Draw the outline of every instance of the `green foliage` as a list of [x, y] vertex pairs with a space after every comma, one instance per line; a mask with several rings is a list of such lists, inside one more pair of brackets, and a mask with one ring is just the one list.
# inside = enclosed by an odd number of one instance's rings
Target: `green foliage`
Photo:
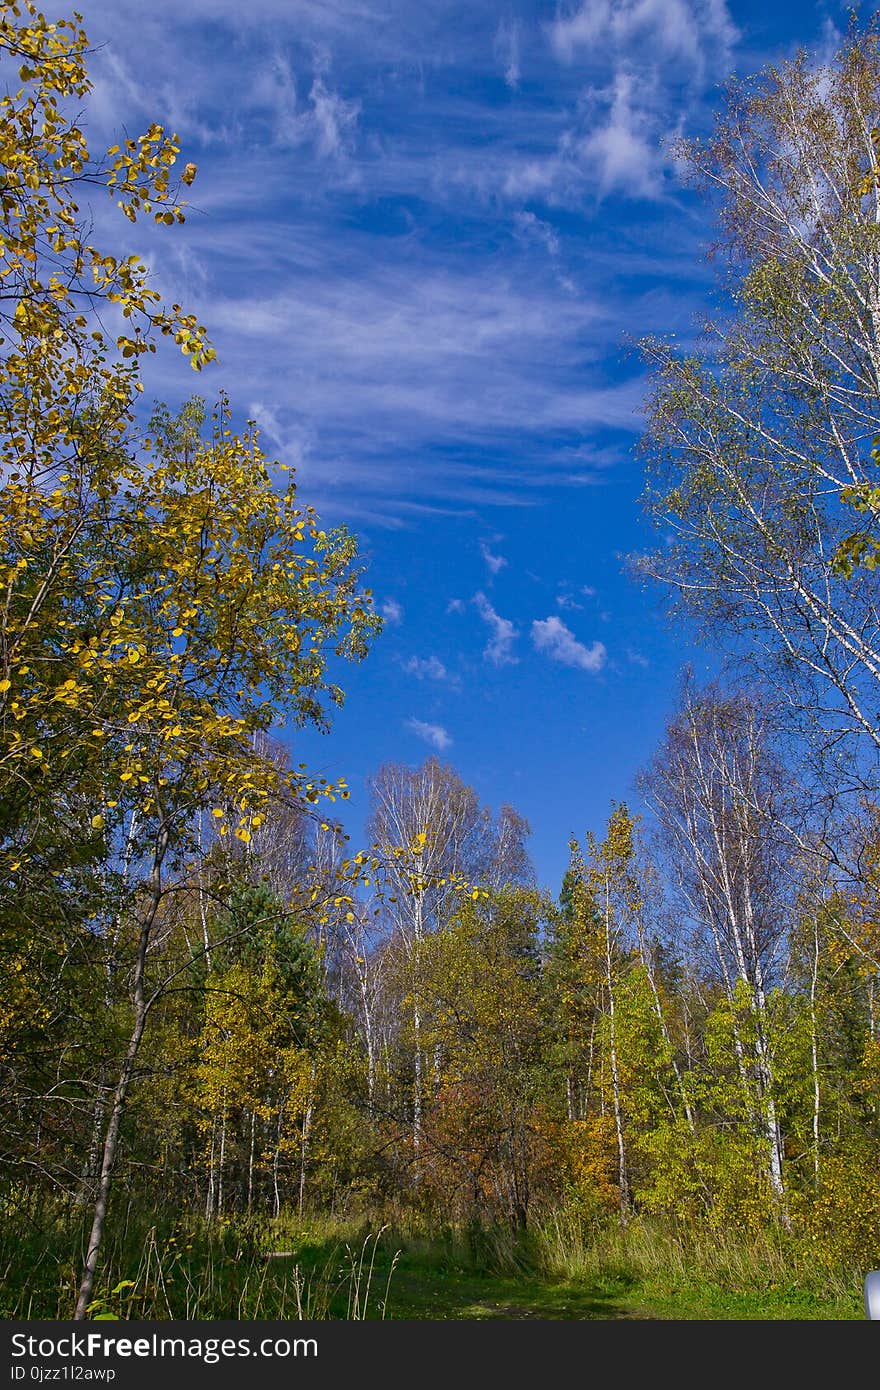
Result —
[[[430, 1230], [411, 1221], [389, 1228], [378, 1214], [352, 1222], [326, 1218], [301, 1222], [290, 1212], [270, 1223], [241, 1218], [207, 1225], [158, 1208], [145, 1217], [135, 1213], [108, 1233], [106, 1275], [94, 1302], [97, 1317], [158, 1320], [181, 1319], [506, 1319], [527, 1317], [549, 1319], [859, 1319], [862, 1315], [860, 1278], [844, 1265], [830, 1267], [816, 1260], [814, 1243], [731, 1233], [704, 1238], [648, 1221], [635, 1223], [622, 1233], [616, 1223], [585, 1224], [566, 1209], [545, 1217], [529, 1238], [515, 1237], [508, 1227], [449, 1227]], [[26, 1222], [8, 1224], [0, 1237], [0, 1258], [9, 1274], [0, 1292], [0, 1312], [5, 1318], [63, 1316], [69, 1303], [71, 1229], [60, 1219], [43, 1219], [39, 1232]]]
[[[710, 960], [687, 940], [695, 899], [666, 904], [635, 813], [614, 803], [603, 834], [574, 839], [557, 904], [532, 884], [523, 818], [506, 805], [495, 819], [455, 770], [431, 758], [418, 770], [388, 763], [373, 781], [372, 845], [348, 857], [320, 807], [348, 790], [290, 763], [279, 729], [330, 728], [338, 662], [363, 658], [380, 626], [348, 531], [326, 530], [249, 426], [236, 435], [227, 399], [156, 408], [145, 431], [135, 425], [140, 359], [168, 336], [196, 369], [213, 358], [203, 327], [150, 290], [144, 264], [97, 249], [76, 203], [77, 185], [104, 186], [127, 218], [178, 224], [195, 165], [171, 180], [180, 145], [157, 126], [94, 159], [69, 112], [88, 95], [87, 42], [76, 19], [53, 26], [27, 1], [0, 5], [0, 61], [19, 70], [0, 106], [5, 182], [0, 199], [0, 883], [0, 1259], [5, 1317], [68, 1316], [85, 1244], [95, 1250], [114, 1172], [128, 1204], [111, 1203], [103, 1269], [79, 1285], [90, 1318], [454, 1316], [855, 1316], [854, 1289], [880, 1242], [873, 1177], [880, 1155], [878, 1004], [880, 855], [876, 808], [862, 806], [854, 889], [786, 861], [799, 890], [777, 898], [768, 771], [679, 812], [705, 818], [714, 843], [692, 836], [679, 887], [703, 890]], [[860, 202], [877, 191], [877, 165], [853, 146], [857, 97], [880, 91], [875, 32], [853, 46], [824, 87], [796, 61], [743, 95], [709, 147], [689, 149], [693, 167], [721, 180], [729, 235], [743, 256], [730, 332], [716, 361], [646, 344], [658, 373], [651, 415], [651, 507], [678, 535], [660, 564], [708, 619], [781, 636], [786, 671], [815, 667], [814, 639], [855, 726], [877, 738], [850, 678], [879, 666], [860, 638], [878, 627], [871, 604], [880, 486], [853, 453], [836, 372], [863, 285], [858, 266], [876, 266], [877, 227]], [[830, 273], [820, 276], [799, 216], [772, 236], [743, 184], [742, 150], [796, 211], [804, 172], [777, 162], [798, 92], [813, 96], [798, 159], [828, 151], [845, 193], [828, 224]], [[683, 786], [702, 756], [726, 774], [757, 766], [748, 698], [706, 699], [672, 730], [688, 747]], [[125, 331], [109, 342], [89, 306], [105, 301], [121, 313]], [[715, 889], [732, 866], [723, 913]]]

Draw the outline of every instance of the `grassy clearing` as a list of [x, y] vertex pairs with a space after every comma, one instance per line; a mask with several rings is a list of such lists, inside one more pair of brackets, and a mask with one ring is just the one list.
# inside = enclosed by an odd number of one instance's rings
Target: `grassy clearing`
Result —
[[630, 1309], [628, 1316], [669, 1319], [832, 1320], [863, 1318], [863, 1271], [842, 1266], [831, 1268], [819, 1266], [811, 1248], [777, 1229], [747, 1238], [737, 1233], [696, 1229], [674, 1232], [657, 1225], [635, 1221], [624, 1231], [612, 1223], [597, 1231], [558, 1213], [545, 1221], [540, 1229], [543, 1268], [552, 1275], [610, 1291]]
[[[414, 1225], [283, 1218], [274, 1222], [240, 1218], [211, 1225], [166, 1214], [148, 1223], [131, 1209], [111, 1229], [92, 1316], [137, 1319], [536, 1319], [838, 1320], [862, 1318], [862, 1270], [820, 1270], [807, 1252], [778, 1231], [747, 1241], [731, 1235], [695, 1232], [675, 1233], [635, 1221], [625, 1232], [615, 1226], [591, 1227], [569, 1216], [551, 1215], [525, 1237], [515, 1238], [505, 1229], [427, 1230]], [[70, 1318], [85, 1235], [79, 1214], [68, 1212], [0, 1226], [0, 1317], [9, 1318]]]

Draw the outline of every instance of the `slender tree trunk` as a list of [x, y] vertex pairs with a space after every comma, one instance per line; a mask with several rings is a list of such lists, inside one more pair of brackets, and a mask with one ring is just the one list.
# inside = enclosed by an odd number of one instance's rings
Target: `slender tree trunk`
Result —
[[151, 874], [149, 907], [140, 929], [135, 965], [132, 995], [134, 1010], [133, 1026], [110, 1107], [108, 1122], [103, 1145], [101, 1171], [84, 1267], [73, 1316], [75, 1320], [84, 1320], [91, 1301], [100, 1250], [103, 1238], [122, 1121], [129, 1090], [144, 1032], [148, 1009], [145, 988], [147, 954], [152, 930], [162, 897], [162, 865], [167, 847], [167, 832], [163, 828], [157, 841]]
[[283, 1128], [283, 1116], [286, 1102], [286, 1098], [281, 1101], [279, 1107], [276, 1140], [273, 1157], [272, 1171], [273, 1175], [273, 1194], [274, 1206], [273, 1213], [276, 1219], [280, 1214], [280, 1202], [279, 1173]]
[[[743, 918], [746, 943], [753, 965], [751, 977], [744, 976], [751, 985], [751, 997], [756, 1018], [756, 1048], [764, 1111], [765, 1130], [769, 1147], [771, 1187], [784, 1224], [788, 1228], [789, 1220], [785, 1205], [786, 1192], [784, 1184], [782, 1139], [776, 1109], [772, 1061], [770, 1044], [769, 1013], [765, 988], [765, 979], [757, 937], [754, 900], [751, 888], [750, 875], [747, 871], [744, 875]], [[748, 866], [753, 849], [752, 838], [741, 827], [739, 848], [741, 861]], [[741, 960], [744, 953], [739, 946], [739, 933], [737, 929], [736, 938]]]
[[[593, 1015], [591, 1019], [586, 1082], [585, 1092], [579, 1118], [584, 1120], [589, 1108], [595, 1059], [596, 1016], [597, 1012], [594, 1001]], [[604, 1105], [604, 1101], [600, 1093], [600, 1108]]]
[[610, 887], [606, 878], [605, 946], [606, 968], [606, 981], [609, 1005], [609, 1036], [613, 1102], [618, 1155], [618, 1169], [620, 1204], [620, 1221], [622, 1226], [626, 1226], [628, 1213], [628, 1181], [617, 1049], [615, 999], [613, 975]]
[[352, 943], [352, 952], [354, 957], [360, 995], [364, 1029], [364, 1039], [367, 1055], [367, 1069], [368, 1098], [371, 1108], [374, 1098], [375, 1074], [375, 1049], [374, 1026], [372, 1003], [370, 996], [367, 960], [367, 947], [363, 946], [363, 964], [360, 963], [360, 943], [355, 939]]
[[247, 1208], [247, 1212], [250, 1213], [252, 1208], [254, 1166], [256, 1112], [252, 1109], [251, 1114], [250, 1137], [248, 1169]]
[[227, 1118], [227, 1091], [224, 1084], [222, 1104], [220, 1139], [218, 1166], [217, 1201], [217, 1216], [222, 1216], [224, 1205], [224, 1176]]
[[[418, 991], [418, 981], [413, 979], [414, 996], [413, 1011], [414, 1046], [413, 1119], [413, 1171], [415, 1185], [419, 1184], [421, 1176], [421, 1159], [423, 1108], [423, 1065], [421, 1041], [421, 1010]], [[418, 963], [418, 955], [423, 933], [423, 893], [417, 890], [415, 897], [415, 929], [414, 941], [416, 958]]]
[[203, 849], [203, 812], [201, 808], [197, 812], [198, 822], [197, 840], [198, 848], [198, 876], [197, 880], [199, 911], [202, 929], [203, 945], [206, 968], [207, 972], [211, 972], [211, 958], [206, 897], [204, 888], [203, 875], [204, 854]]
[[103, 1067], [100, 1073], [93, 1107], [89, 1146], [81, 1171], [79, 1186], [75, 1198], [75, 1206], [84, 1207], [94, 1195], [93, 1185], [98, 1175], [102, 1158], [104, 1125], [107, 1103], [106, 1073]]
[[209, 1153], [209, 1175], [206, 1202], [206, 1220], [212, 1221], [216, 1208], [216, 1117], [214, 1113], [211, 1124], [211, 1137]]
[[300, 1219], [303, 1215], [309, 1144], [314, 1106], [314, 1092], [316, 1076], [316, 1064], [312, 1062], [307, 1104], [303, 1120], [298, 1202], [298, 1210]]
[[369, 1105], [371, 1109], [373, 1104], [375, 1083], [375, 1060], [374, 1045], [372, 1035], [372, 1031], [368, 1029], [367, 1038], [367, 1059], [368, 1071], [367, 1080]]
[[690, 1133], [695, 1135], [695, 1122], [683, 1076], [677, 1061], [663, 1010], [660, 994], [650, 957], [650, 953], [642, 939], [641, 924], [639, 930], [639, 949], [651, 990], [654, 1008], [664, 1042], [667, 1048]]
[[810, 985], [811, 1060], [813, 1089], [813, 1112], [812, 1119], [814, 1184], [818, 1190], [820, 1174], [820, 1091], [818, 1056], [818, 1029], [817, 1006], [819, 962], [820, 951], [818, 917], [814, 921], [814, 951]]
[[421, 1041], [421, 1016], [417, 1001], [414, 1005], [413, 1021], [414, 1025], [414, 1069], [413, 1092], [413, 1117], [412, 1130], [414, 1163], [413, 1168], [414, 1181], [418, 1186], [421, 1176], [422, 1111], [423, 1103], [423, 1087]]

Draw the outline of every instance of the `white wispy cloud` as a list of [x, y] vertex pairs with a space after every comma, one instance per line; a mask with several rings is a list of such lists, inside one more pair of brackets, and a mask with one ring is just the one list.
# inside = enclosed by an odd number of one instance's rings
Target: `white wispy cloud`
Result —
[[[552, 452], [540, 444], [548, 430], [589, 432], [605, 427], [636, 434], [641, 427], [644, 386], [639, 378], [598, 385], [591, 384], [590, 340], [598, 329], [590, 302], [554, 291], [532, 297], [530, 288], [496, 281], [486, 272], [419, 273], [419, 261], [408, 266], [372, 265], [357, 276], [311, 263], [288, 266], [281, 288], [261, 294], [257, 288], [264, 264], [290, 255], [281, 240], [270, 246], [265, 226], [253, 272], [236, 248], [237, 275], [249, 274], [249, 290], [230, 297], [220, 286], [211, 302], [192, 305], [210, 325], [219, 351], [221, 377], [272, 411], [273, 434], [295, 445], [294, 461], [322, 513], [328, 492], [345, 488], [348, 505], [373, 502], [377, 515], [390, 506], [394, 515], [433, 497], [452, 508], [461, 499], [478, 504], [503, 488], [512, 502], [522, 479], [549, 487], [559, 480]], [[437, 443], [485, 447], [488, 439], [504, 446], [504, 459], [486, 470], [480, 496], [466, 468], [450, 464]], [[423, 466], [408, 474], [409, 498], [402, 497], [399, 457], [422, 457]], [[520, 460], [529, 448], [541, 451], [541, 470], [526, 467]], [[190, 303], [186, 285], [168, 285], [174, 300]], [[560, 459], [567, 477], [574, 471], [567, 457]], [[168, 364], [169, 381], [177, 375], [177, 362]], [[535, 361], [552, 364], [536, 372]]]
[[490, 574], [494, 577], [509, 563], [505, 557], [490, 550], [489, 545], [484, 541], [480, 541], [480, 551], [483, 559], [486, 564]]
[[448, 681], [451, 677], [445, 665], [433, 654], [426, 658], [421, 658], [417, 656], [413, 656], [402, 662], [403, 670], [421, 680]]
[[564, 610], [576, 611], [582, 610], [583, 605], [576, 600], [572, 595], [565, 593], [558, 593], [555, 600], [558, 607]]
[[693, 103], [699, 99], [713, 78], [728, 74], [732, 67], [732, 52], [739, 36], [725, 0], [583, 0], [572, 8], [563, 7], [548, 27], [551, 47], [564, 66], [584, 73], [579, 115], [566, 128], [553, 154], [533, 162], [529, 175], [537, 188], [541, 181], [554, 193], [574, 187], [579, 170], [601, 198], [611, 192], [653, 200], [665, 196], [668, 177], [676, 172], [669, 146]]
[[254, 83], [241, 96], [240, 121], [255, 117], [264, 117], [269, 146], [278, 151], [293, 150], [310, 143], [320, 159], [335, 159], [354, 153], [361, 103], [358, 98], [347, 100], [330, 86], [326, 72], [313, 73], [308, 89], [307, 101], [300, 101], [297, 78], [286, 53], [277, 50], [256, 70]]
[[702, 78], [708, 65], [724, 64], [738, 35], [725, 0], [583, 0], [574, 10], [558, 15], [550, 27], [552, 46], [563, 61], [572, 62], [583, 54], [599, 51], [611, 44], [622, 50], [640, 50], [656, 60], [657, 55], [679, 59]]
[[497, 613], [483, 592], [479, 591], [474, 597], [473, 601], [481, 618], [491, 631], [490, 639], [483, 653], [486, 660], [496, 666], [500, 666], [517, 663], [519, 658], [512, 654], [512, 646], [519, 634], [514, 624]]
[[661, 192], [661, 181], [666, 161], [659, 146], [655, 121], [652, 114], [634, 101], [634, 91], [642, 91], [636, 79], [630, 72], [618, 72], [614, 79], [610, 104], [604, 121], [589, 132], [579, 143], [579, 155], [594, 172], [600, 194], [618, 191], [646, 198], [657, 198]]
[[494, 54], [502, 67], [506, 84], [512, 90], [516, 90], [520, 80], [520, 28], [516, 21], [502, 20], [496, 32], [494, 44]]
[[322, 155], [335, 157], [350, 152], [353, 146], [356, 125], [362, 104], [357, 100], [347, 101], [337, 93], [328, 89], [322, 77], [317, 77], [313, 83], [309, 94], [315, 126], [317, 149]]
[[451, 746], [453, 741], [447, 730], [442, 725], [426, 722], [412, 717], [405, 721], [405, 726], [419, 738], [437, 750], [443, 752]]
[[551, 224], [530, 211], [517, 211], [514, 215], [514, 222], [518, 235], [525, 241], [537, 242], [546, 248], [551, 257], [557, 257], [560, 252], [560, 241], [557, 233]]
[[289, 61], [286, 55], [276, 50], [268, 61], [262, 63], [249, 92], [247, 99], [248, 107], [254, 112], [266, 112], [271, 130], [271, 140], [274, 145], [295, 147], [303, 141], [305, 134], [302, 115], [299, 109], [297, 83]]
[[[538, 5], [475, 7], [464, 24], [458, 0], [395, 0], [392, 9], [378, 0], [196, 0], [182, 9], [168, 0], [81, 1], [94, 53], [88, 123], [109, 138], [158, 118], [180, 133], [185, 156], [200, 166], [187, 225], [147, 250], [155, 289], [205, 321], [219, 355], [204, 389], [233, 388], [236, 412], [259, 402], [259, 418], [324, 515], [341, 503], [349, 516], [396, 526], [441, 507], [459, 513], [487, 502], [523, 503], [526, 491], [598, 480], [596, 468], [574, 469], [572, 438], [596, 448], [600, 431], [640, 432], [645, 384], [636, 366], [619, 371], [619, 331], [631, 314], [647, 333], [669, 328], [669, 306], [632, 288], [630, 259], [641, 277], [688, 269], [694, 224], [628, 228], [626, 253], [599, 234], [582, 260], [583, 240], [551, 210], [560, 206], [586, 217], [602, 193], [662, 194], [669, 174], [659, 148], [681, 111], [691, 111], [702, 73], [714, 76], [736, 39], [724, 0], [600, 0], [562, 4], [548, 27]], [[180, 388], [179, 356], [164, 348], [150, 363], [149, 395], [174, 401]], [[465, 205], [474, 234], [451, 256], [446, 226], [458, 225]], [[689, 323], [687, 295], [676, 295], [677, 312]]]
[[531, 638], [536, 649], [553, 660], [565, 665], [596, 674], [603, 668], [607, 659], [607, 652], [603, 643], [595, 640], [589, 648], [580, 642], [562, 620], [555, 615], [542, 620], [535, 620], [531, 627]]
[[386, 598], [380, 606], [380, 613], [387, 624], [394, 625], [399, 625], [403, 622], [404, 611], [402, 606], [395, 598]]
[[[277, 408], [262, 400], [255, 400], [250, 403], [248, 415], [277, 450], [280, 462], [295, 470], [301, 471], [307, 468], [310, 454], [315, 444], [314, 432], [308, 426], [291, 422], [281, 422]], [[262, 440], [264, 451], [269, 452], [267, 442]]]

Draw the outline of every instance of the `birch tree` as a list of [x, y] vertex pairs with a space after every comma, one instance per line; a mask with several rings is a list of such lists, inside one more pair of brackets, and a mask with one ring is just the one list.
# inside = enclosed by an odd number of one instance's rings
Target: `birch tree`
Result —
[[[477, 885], [486, 880], [499, 884], [529, 876], [529, 866], [524, 844], [528, 829], [526, 822], [507, 806], [496, 821], [454, 769], [431, 756], [418, 769], [395, 763], [384, 764], [370, 782], [371, 810], [367, 831], [375, 852], [382, 859], [388, 889], [387, 896], [403, 957], [416, 971], [421, 941], [450, 918], [458, 904], [462, 881]], [[425, 1092], [421, 994], [413, 975], [409, 995], [412, 1020], [412, 1139], [415, 1178], [419, 1173]]]
[[755, 705], [743, 696], [724, 697], [711, 690], [699, 695], [690, 684], [685, 688], [682, 712], [670, 722], [663, 745], [643, 780], [647, 800], [659, 824], [679, 901], [704, 964], [724, 993], [745, 1111], [762, 1140], [766, 1175], [773, 1202], [784, 1212], [785, 1178], [774, 1069], [774, 1046], [770, 992], [783, 978], [792, 900], [792, 869], [786, 858], [786, 842], [780, 831], [778, 772], [770, 755], [767, 730]]
[[679, 144], [680, 162], [717, 212], [720, 310], [691, 351], [656, 337], [642, 344], [654, 376], [644, 447], [649, 471], [645, 505], [663, 534], [663, 546], [636, 562], [640, 573], [661, 580], [697, 626], [758, 665], [781, 689], [802, 730], [848, 783], [872, 785], [880, 739], [880, 591], [875, 570], [845, 562], [854, 519], [853, 502], [868, 509], [877, 465], [871, 445], [880, 428], [880, 197], [874, 136], [880, 120], [880, 58], [877, 23], [854, 29], [832, 60], [816, 62], [803, 53], [730, 88], [712, 139]]

